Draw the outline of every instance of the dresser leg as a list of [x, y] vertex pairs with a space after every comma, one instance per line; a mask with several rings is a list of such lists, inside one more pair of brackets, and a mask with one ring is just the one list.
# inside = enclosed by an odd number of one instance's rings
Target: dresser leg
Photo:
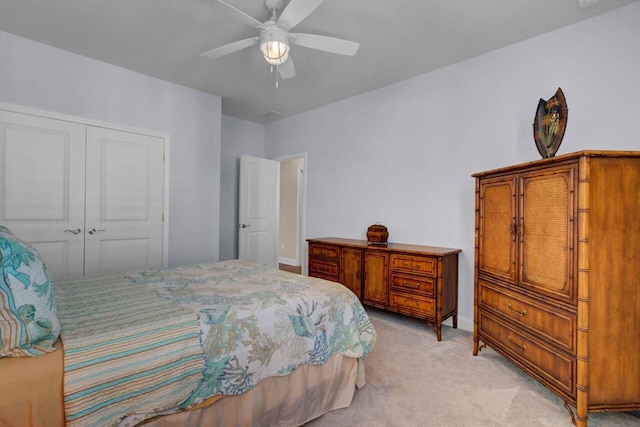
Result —
[[482, 350], [485, 346], [486, 348], [486, 344], [482, 343], [484, 344], [480, 345], [480, 339], [474, 339], [473, 356], [477, 356], [478, 352]]
[[454, 314], [453, 317], [453, 321], [452, 319], [453, 324], [453, 328], [456, 329], [457, 329], [458, 325], [457, 324], [457, 314]]
[[433, 323], [428, 320], [426, 322], [429, 327], [436, 333], [438, 342], [439, 340], [440, 342], [442, 338], [441, 329], [441, 323], [442, 322], [438, 323], [439, 322]]
[[[577, 425], [573, 411], [566, 401], [564, 401], [564, 407], [566, 408], [570, 415], [572, 424], [577, 426]], [[581, 424], [584, 426], [586, 426], [586, 422], [585, 424]]]

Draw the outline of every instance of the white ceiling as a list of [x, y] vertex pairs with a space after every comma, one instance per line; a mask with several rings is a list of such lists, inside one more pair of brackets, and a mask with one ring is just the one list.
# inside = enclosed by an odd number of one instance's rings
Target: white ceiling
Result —
[[[214, 60], [202, 58], [201, 53], [222, 45], [257, 35], [256, 30], [232, 19], [211, 5], [211, 0], [0, 0], [0, 30], [159, 78], [221, 96], [223, 114], [259, 123], [267, 123], [400, 81], [582, 20], [628, 4], [638, 0], [603, 0], [582, 9], [575, 0], [327, 0], [295, 28], [295, 32], [316, 33], [360, 42], [360, 48], [355, 57], [336, 55], [293, 45], [291, 53], [298, 76], [281, 82], [276, 90], [274, 77], [256, 46]], [[262, 0], [225, 0], [230, 4], [262, 22], [270, 16]]]

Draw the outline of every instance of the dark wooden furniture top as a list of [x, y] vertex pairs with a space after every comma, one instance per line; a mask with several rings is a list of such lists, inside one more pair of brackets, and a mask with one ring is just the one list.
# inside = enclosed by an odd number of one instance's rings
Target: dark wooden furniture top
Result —
[[510, 173], [525, 169], [532, 167], [539, 168], [568, 161], [574, 161], [580, 158], [630, 158], [636, 158], [640, 157], [640, 151], [606, 150], [584, 150], [544, 159], [527, 162], [472, 174], [476, 178], [491, 175], [498, 175], [504, 173]]
[[368, 244], [366, 240], [362, 240], [342, 238], [329, 237], [325, 238], [315, 238], [306, 240], [309, 242], [322, 243], [337, 244], [341, 246], [359, 249], [379, 250], [383, 251], [398, 252], [420, 255], [431, 255], [440, 256], [456, 254], [461, 252], [461, 249], [456, 249], [440, 247], [405, 244], [389, 242], [385, 245]]

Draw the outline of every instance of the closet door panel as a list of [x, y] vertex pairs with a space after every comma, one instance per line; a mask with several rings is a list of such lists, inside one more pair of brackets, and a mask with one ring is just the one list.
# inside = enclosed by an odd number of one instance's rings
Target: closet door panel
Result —
[[32, 243], [40, 252], [53, 279], [82, 276], [84, 258], [85, 126], [75, 123], [0, 110], [0, 223], [11, 229], [18, 236]]
[[163, 162], [164, 140], [156, 137], [95, 127], [87, 127], [86, 213], [85, 274], [89, 275], [138, 270], [146, 268], [162, 267], [163, 211]]

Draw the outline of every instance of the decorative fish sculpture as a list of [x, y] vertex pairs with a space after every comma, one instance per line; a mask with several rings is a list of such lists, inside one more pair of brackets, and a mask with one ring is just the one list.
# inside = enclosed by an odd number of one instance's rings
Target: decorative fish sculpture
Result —
[[540, 99], [538, 105], [533, 125], [534, 137], [537, 149], [543, 158], [553, 157], [559, 148], [564, 135], [567, 121], [568, 111], [564, 94], [559, 87], [554, 96], [547, 100]]

